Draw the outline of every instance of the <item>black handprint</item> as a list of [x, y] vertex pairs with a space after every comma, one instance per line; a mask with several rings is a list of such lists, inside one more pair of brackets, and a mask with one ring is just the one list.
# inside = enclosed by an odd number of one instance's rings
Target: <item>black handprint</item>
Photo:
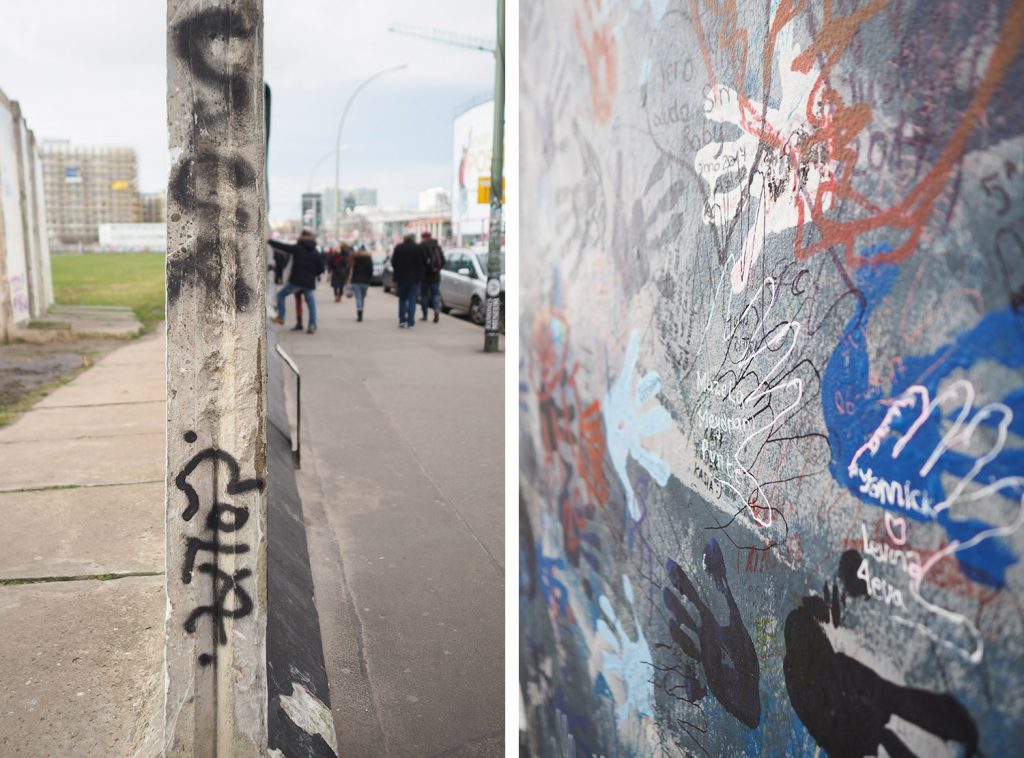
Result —
[[[890, 756], [909, 756], [914, 754], [888, 726], [895, 715], [946, 741], [954, 741], [964, 746], [964, 756], [978, 755], [978, 729], [965, 707], [953, 695], [902, 686], [883, 678], [865, 664], [835, 649], [824, 628], [827, 623], [840, 627], [840, 592], [837, 586], [830, 595], [826, 584], [824, 597], [808, 596], [787, 617], [784, 630], [786, 650], [783, 666], [787, 690], [793, 708], [817, 744], [830, 755], [858, 757], [878, 754], [879, 746], [884, 746]], [[855, 572], [862, 559], [859, 553], [851, 550], [843, 554], [840, 564], [840, 575], [848, 595], [855, 597], [866, 596], [867, 588]]]
[[[716, 540], [712, 539], [704, 549], [704, 568], [713, 580], [715, 588], [723, 597], [729, 608], [729, 622], [723, 626], [718, 623], [713, 614], [681, 567], [670, 558], [666, 564], [670, 581], [675, 590], [697, 609], [699, 620], [694, 618], [672, 590], [666, 587], [663, 592], [664, 603], [674, 618], [674, 623], [670, 622], [670, 634], [683, 653], [700, 663], [704, 670], [710, 690], [729, 713], [751, 728], [756, 728], [760, 721], [759, 666], [752, 640], [744, 626], [738, 608], [727, 581], [724, 558]], [[684, 627], [697, 635], [697, 643], [684, 631]]]

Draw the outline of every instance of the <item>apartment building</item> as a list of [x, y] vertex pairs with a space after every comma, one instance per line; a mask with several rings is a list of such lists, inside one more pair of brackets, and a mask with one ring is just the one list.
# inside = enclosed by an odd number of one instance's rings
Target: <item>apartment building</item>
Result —
[[95, 244], [99, 240], [98, 228], [100, 223], [136, 223], [142, 221], [142, 207], [137, 186], [137, 158], [135, 150], [127, 147], [74, 145], [65, 140], [47, 140], [42, 143], [41, 155], [43, 166], [48, 236], [51, 246], [56, 248]]

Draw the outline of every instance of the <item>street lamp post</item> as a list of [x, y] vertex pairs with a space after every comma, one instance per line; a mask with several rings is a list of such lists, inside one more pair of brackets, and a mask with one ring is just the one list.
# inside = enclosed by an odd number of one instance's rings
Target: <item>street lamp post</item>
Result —
[[357, 95], [374, 80], [387, 74], [407, 68], [407, 63], [396, 67], [389, 68], [378, 72], [368, 78], [357, 87], [348, 100], [343, 111], [339, 124], [336, 143], [336, 165], [334, 191], [334, 203], [335, 231], [337, 241], [340, 245], [340, 163], [341, 139], [344, 125], [350, 106]]
[[505, 45], [504, 36], [505, 0], [498, 0], [497, 17], [498, 25], [495, 52], [495, 72], [494, 117], [490, 200], [489, 247], [485, 310], [485, 352], [497, 352], [499, 348], [501, 274], [500, 257], [502, 227], [503, 179], [504, 115], [504, 57]]

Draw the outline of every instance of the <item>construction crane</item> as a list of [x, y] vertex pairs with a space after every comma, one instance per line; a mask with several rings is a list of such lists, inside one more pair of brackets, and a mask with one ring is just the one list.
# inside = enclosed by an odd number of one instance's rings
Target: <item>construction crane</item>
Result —
[[493, 55], [495, 51], [495, 43], [491, 40], [414, 25], [397, 23], [389, 27], [390, 32], [428, 39], [446, 44], [487, 52]]

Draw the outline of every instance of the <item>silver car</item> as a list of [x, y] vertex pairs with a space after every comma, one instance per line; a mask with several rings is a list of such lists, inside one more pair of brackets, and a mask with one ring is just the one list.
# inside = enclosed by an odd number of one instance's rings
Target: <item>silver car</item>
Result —
[[386, 253], [380, 252], [371, 253], [373, 268], [370, 285], [383, 285], [383, 276], [385, 268], [385, 264], [389, 258]]
[[[447, 313], [454, 309], [467, 313], [472, 321], [479, 325], [484, 325], [488, 258], [488, 252], [457, 248], [445, 251], [446, 263], [441, 273], [440, 290], [442, 311]], [[501, 315], [502, 329], [504, 322], [505, 279], [505, 255], [500, 253], [501, 271], [501, 289], [500, 296], [502, 304]]]

